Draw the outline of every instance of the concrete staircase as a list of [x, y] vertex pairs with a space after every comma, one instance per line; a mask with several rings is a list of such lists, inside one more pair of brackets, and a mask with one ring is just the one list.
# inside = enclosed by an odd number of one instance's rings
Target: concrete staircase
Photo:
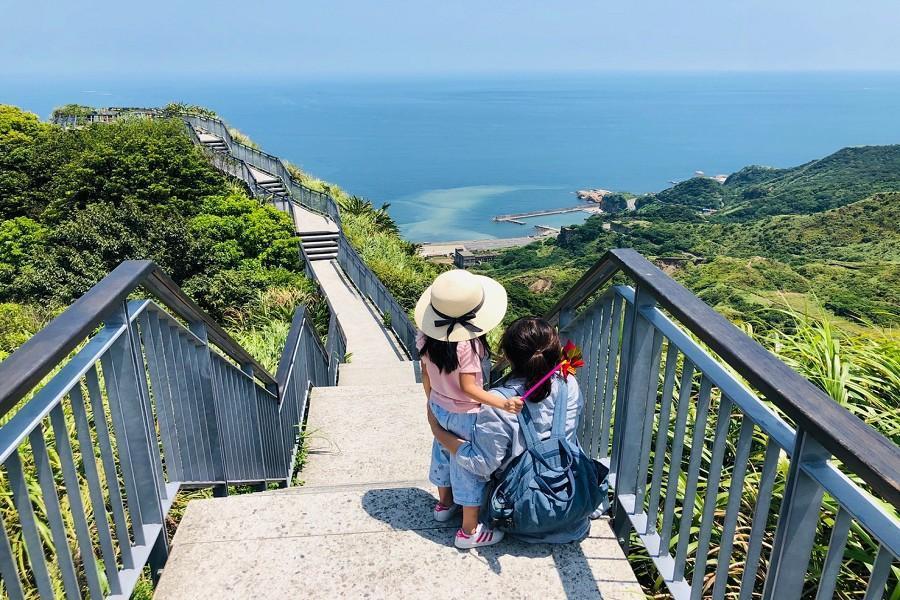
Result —
[[373, 364], [356, 362], [341, 366], [339, 387], [313, 389], [306, 431], [308, 443], [307, 463], [301, 472], [303, 486], [253, 494], [191, 502], [173, 540], [173, 549], [155, 597], [162, 600], [189, 598], [468, 598], [597, 598], [637, 600], [644, 597], [606, 519], [594, 522], [590, 537], [579, 545], [528, 545], [511, 539], [489, 548], [464, 553], [452, 546], [458, 519], [442, 525], [430, 516], [436, 499], [434, 489], [426, 480], [430, 458], [431, 436], [426, 423], [424, 392], [415, 380], [416, 366], [409, 362], [388, 360]]
[[301, 241], [304, 252], [310, 261], [337, 259], [339, 233], [331, 231], [313, 231], [301, 233]]
[[227, 154], [229, 153], [229, 149], [225, 141], [219, 137], [205, 132], [201, 130], [196, 131], [199, 140], [203, 146], [211, 149], [216, 152]]

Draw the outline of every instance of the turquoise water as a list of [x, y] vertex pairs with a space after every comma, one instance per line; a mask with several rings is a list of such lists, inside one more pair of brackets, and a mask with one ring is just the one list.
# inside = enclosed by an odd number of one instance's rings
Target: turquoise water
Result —
[[[444, 79], [265, 81], [234, 80], [150, 81], [97, 79], [73, 81], [0, 80], [0, 101], [17, 104], [47, 117], [54, 106], [72, 101], [95, 105], [157, 105], [176, 100], [207, 105], [269, 150], [356, 194], [391, 204], [391, 212], [409, 239], [419, 241], [518, 236], [531, 227], [490, 221], [493, 215], [577, 204], [573, 191], [587, 186], [641, 192], [658, 190], [701, 169], [709, 174], [729, 173], [750, 163], [791, 167], [850, 145], [900, 143], [900, 73], [755, 74], [599, 74], [574, 76], [478, 77]], [[584, 219], [580, 212], [528, 221], [556, 226]]]

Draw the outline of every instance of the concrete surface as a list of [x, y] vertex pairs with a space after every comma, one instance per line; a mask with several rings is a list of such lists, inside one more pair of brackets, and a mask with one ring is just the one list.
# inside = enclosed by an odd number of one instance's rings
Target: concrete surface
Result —
[[399, 343], [390, 331], [383, 326], [380, 315], [368, 302], [363, 299], [335, 261], [316, 261], [311, 263], [312, 268], [332, 306], [347, 338], [347, 351], [353, 354], [351, 361], [354, 365], [363, 364], [373, 367], [388, 365], [399, 366], [400, 362], [408, 360]]
[[530, 545], [512, 540], [482, 550], [460, 551], [451, 545], [458, 521], [438, 525], [429, 516], [435, 499], [430, 490], [420, 486], [373, 488], [319, 488], [193, 501], [174, 539], [172, 553], [155, 597], [163, 600], [193, 598], [463, 598], [549, 598], [635, 600], [644, 597], [606, 521], [595, 521], [590, 537], [579, 545]]

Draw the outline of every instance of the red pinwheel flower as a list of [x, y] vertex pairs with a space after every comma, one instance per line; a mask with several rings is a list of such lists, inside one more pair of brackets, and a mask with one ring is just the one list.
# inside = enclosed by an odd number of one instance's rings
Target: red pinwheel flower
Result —
[[569, 375], [575, 375], [578, 369], [584, 366], [584, 362], [582, 356], [582, 351], [569, 339], [562, 349], [562, 361], [559, 368], [561, 375], [567, 379]]

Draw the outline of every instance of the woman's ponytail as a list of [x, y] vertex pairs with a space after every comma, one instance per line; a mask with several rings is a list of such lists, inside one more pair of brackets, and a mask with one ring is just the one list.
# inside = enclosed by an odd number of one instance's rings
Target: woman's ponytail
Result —
[[[558, 365], [561, 359], [561, 348], [556, 330], [544, 319], [530, 317], [519, 319], [511, 324], [503, 335], [501, 346], [512, 367], [513, 375], [525, 379], [528, 390], [554, 368]], [[542, 401], [549, 396], [552, 385], [551, 377], [529, 396], [528, 400], [534, 402]]]

